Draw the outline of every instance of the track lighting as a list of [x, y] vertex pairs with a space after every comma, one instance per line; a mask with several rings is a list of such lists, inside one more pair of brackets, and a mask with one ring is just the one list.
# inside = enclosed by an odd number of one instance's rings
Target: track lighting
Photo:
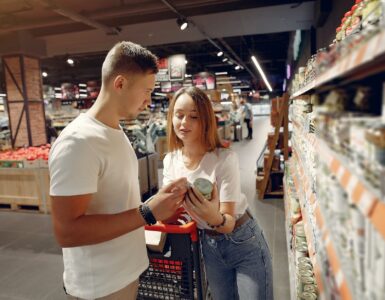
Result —
[[224, 62], [228, 61], [228, 57], [227, 59], [226, 57], [222, 59], [222, 62]]
[[177, 23], [180, 29], [181, 30], [183, 31], [184, 30], [188, 27], [188, 23], [186, 19], [186, 18], [179, 17], [177, 20]]
[[221, 52], [220, 50], [217, 54], [218, 57], [222, 56], [223, 54], [222, 50]]

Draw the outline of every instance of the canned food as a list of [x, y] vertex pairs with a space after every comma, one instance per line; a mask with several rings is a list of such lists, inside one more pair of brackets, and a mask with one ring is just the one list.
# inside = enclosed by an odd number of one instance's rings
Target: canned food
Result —
[[309, 285], [304, 285], [303, 289], [305, 293], [306, 292], [317, 294], [317, 289], [315, 285], [313, 284], [307, 284]]
[[315, 300], [317, 299], [317, 295], [315, 293], [307, 292], [303, 292], [300, 297], [301, 300]]

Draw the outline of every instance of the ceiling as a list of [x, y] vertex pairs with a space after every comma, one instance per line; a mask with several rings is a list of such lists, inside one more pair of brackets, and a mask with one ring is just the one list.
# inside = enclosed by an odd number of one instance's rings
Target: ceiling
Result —
[[[218, 72], [227, 71], [230, 75], [250, 80], [254, 89], [263, 89], [260, 78], [250, 60], [251, 55], [256, 55], [267, 75], [274, 85], [280, 85], [285, 75], [285, 65], [291, 32], [297, 29], [308, 29], [313, 23], [314, 1], [273, 0], [105, 0], [82, 1], [74, 0], [0, 0], [0, 37], [5, 45], [19, 39], [26, 41], [23, 48], [39, 48], [42, 59], [42, 69], [50, 75], [43, 82], [56, 85], [64, 81], [79, 81], [99, 78], [101, 64], [108, 49], [118, 40], [131, 40], [147, 47], [160, 57], [166, 57], [173, 54], [184, 53], [188, 61], [187, 73], [192, 74], [202, 71]], [[230, 65], [217, 56], [218, 48], [222, 49], [233, 62], [241, 65], [244, 69], [236, 71], [234, 65]], [[184, 16], [191, 22], [188, 30], [180, 31], [175, 21], [178, 16]], [[75, 66], [71, 67], [64, 62], [69, 55], [75, 58]]]

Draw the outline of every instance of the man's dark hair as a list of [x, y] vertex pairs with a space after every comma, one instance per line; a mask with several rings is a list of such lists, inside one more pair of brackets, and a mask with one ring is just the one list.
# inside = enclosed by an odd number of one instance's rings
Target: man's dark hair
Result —
[[102, 70], [102, 80], [103, 84], [107, 83], [114, 77], [120, 74], [140, 73], [143, 74], [147, 73], [156, 74], [158, 71], [157, 61], [158, 61], [157, 57], [148, 50], [137, 44], [130, 42], [126, 41], [122, 41], [114, 45], [112, 49], [108, 53], [103, 63]]

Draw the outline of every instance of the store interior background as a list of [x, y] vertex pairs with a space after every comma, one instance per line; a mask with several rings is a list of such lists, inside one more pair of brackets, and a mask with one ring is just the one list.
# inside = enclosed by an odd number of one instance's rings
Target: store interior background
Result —
[[[329, 0], [305, 1], [281, 0], [167, 0], [94, 1], [56, 0], [26, 0], [22, 1], [2, 0], [0, 4], [0, 56], [22, 54], [38, 58], [40, 64], [42, 93], [45, 107], [45, 116], [49, 117], [58, 133], [82, 110], [92, 104], [96, 94], [90, 95], [90, 91], [97, 91], [100, 86], [100, 75], [101, 65], [108, 50], [118, 41], [128, 40], [145, 46], [160, 58], [167, 58], [173, 55], [186, 55], [185, 79], [178, 86], [191, 86], [193, 76], [202, 72], [213, 74], [216, 79], [216, 90], [208, 92], [212, 101], [230, 110], [231, 103], [243, 97], [252, 105], [254, 113], [254, 139], [231, 143], [231, 147], [237, 152], [240, 159], [242, 189], [267, 238], [273, 259], [275, 300], [290, 299], [289, 276], [284, 205], [282, 198], [260, 200], [255, 189], [256, 163], [265, 146], [267, 134], [273, 130], [269, 120], [271, 100], [276, 97], [281, 97], [288, 88], [292, 77], [318, 49], [326, 47], [332, 42], [343, 15], [354, 4], [352, 0], [335, 1]], [[11, 299], [65, 299], [62, 288], [62, 268], [61, 250], [54, 240], [49, 213], [49, 204], [44, 204], [44, 208], [38, 207], [37, 211], [10, 211], [7, 207], [0, 209], [0, 300]], [[11, 146], [6, 140], [8, 123], [7, 109], [4, 105], [7, 94], [4, 63], [0, 68], [0, 136], [3, 149]], [[148, 174], [143, 180], [148, 187], [141, 191], [147, 199], [161, 184], [161, 162], [156, 155], [153, 166], [156, 176]], [[152, 111], [159, 113], [167, 111], [168, 98], [172, 93], [162, 89], [162, 83], [158, 82], [153, 95]], [[72, 90], [76, 84], [81, 95], [73, 99], [61, 99], [64, 83], [69, 83]], [[251, 59], [252, 54], [257, 57], [274, 91], [269, 91]], [[181, 31], [176, 21], [182, 17], [186, 17], [190, 24], [186, 30]], [[128, 127], [140, 125], [127, 120], [127, 132], [137, 140], [141, 135]], [[165, 151], [164, 144], [155, 145], [162, 158]], [[138, 158], [146, 151], [138, 144]], [[147, 120], [149, 115], [145, 114], [138, 119]], [[82, 93], [89, 83], [91, 89]], [[68, 64], [68, 59], [73, 59], [73, 64]], [[157, 183], [151, 187], [150, 180]], [[242, 137], [246, 136], [245, 125]], [[222, 132], [224, 139], [228, 133]]]

